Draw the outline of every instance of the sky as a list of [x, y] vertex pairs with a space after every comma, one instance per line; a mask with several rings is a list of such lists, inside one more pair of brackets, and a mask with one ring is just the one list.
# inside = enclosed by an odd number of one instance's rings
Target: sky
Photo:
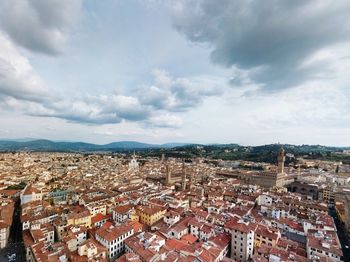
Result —
[[131, 140], [152, 143], [178, 142], [199, 143], [238, 143], [244, 145], [256, 145], [278, 143], [350, 146], [350, 2], [346, 0], [333, 1], [275, 0], [256, 1], [252, 0], [179, 0], [175, 1], [167, 0], [0, 0], [0, 139], [39, 138], [63, 141], [82, 141], [102, 144], [114, 141]]

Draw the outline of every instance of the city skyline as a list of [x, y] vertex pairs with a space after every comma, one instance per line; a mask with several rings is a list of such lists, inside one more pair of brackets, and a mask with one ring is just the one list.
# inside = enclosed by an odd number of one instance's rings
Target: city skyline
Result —
[[0, 139], [28, 138], [87, 142], [101, 144], [117, 141], [136, 141], [158, 144], [172, 142], [207, 144], [216, 143], [237, 143], [243, 145], [258, 145], [275, 143], [302, 144], [319, 144], [331, 146], [350, 146], [350, 111], [350, 93], [347, 72], [350, 66], [350, 24], [347, 15], [350, 10], [348, 1], [292, 1], [268, 1], [263, 4], [257, 1], [180, 1], [135, 0], [131, 1], [81, 1], [77, 0], [43, 1], [0, 0], [0, 116]]

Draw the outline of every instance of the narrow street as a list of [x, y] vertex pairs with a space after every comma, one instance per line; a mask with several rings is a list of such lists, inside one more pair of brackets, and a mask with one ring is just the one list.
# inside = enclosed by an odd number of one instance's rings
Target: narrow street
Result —
[[334, 207], [330, 207], [332, 208], [329, 208], [329, 213], [333, 218], [337, 228], [337, 232], [338, 234], [339, 240], [342, 246], [343, 256], [343, 261], [350, 261], [350, 255], [349, 242], [346, 230], [345, 229], [341, 223], [338, 218], [335, 210]]
[[[25, 261], [25, 251], [23, 243], [22, 234], [22, 225], [20, 219], [20, 201], [18, 198], [15, 203], [15, 206], [13, 218], [13, 222], [11, 226], [8, 246], [0, 251], [0, 261], [7, 261], [20, 262]], [[9, 259], [12, 255], [13, 259], [11, 260]]]

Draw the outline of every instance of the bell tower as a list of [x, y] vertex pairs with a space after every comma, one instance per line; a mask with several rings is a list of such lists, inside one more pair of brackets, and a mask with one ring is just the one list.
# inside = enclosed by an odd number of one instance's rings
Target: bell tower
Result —
[[282, 146], [279, 152], [277, 157], [278, 163], [278, 168], [277, 173], [280, 174], [284, 174], [284, 168], [285, 156], [285, 152]]
[[185, 191], [186, 189], [186, 172], [185, 163], [183, 160], [182, 165], [182, 191]]
[[167, 161], [165, 165], [166, 171], [166, 176], [165, 183], [166, 185], [170, 185], [171, 183], [171, 173], [170, 168], [168, 163]]

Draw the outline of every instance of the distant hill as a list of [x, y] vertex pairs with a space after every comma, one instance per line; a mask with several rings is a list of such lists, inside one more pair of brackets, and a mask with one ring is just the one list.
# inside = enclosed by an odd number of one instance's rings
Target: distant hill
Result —
[[297, 156], [309, 159], [319, 159], [337, 161], [341, 161], [350, 165], [350, 156], [340, 153], [345, 149], [350, 149], [345, 147], [332, 147], [317, 145], [304, 145], [274, 144], [258, 146], [243, 146], [236, 144], [210, 144], [206, 145], [196, 144], [177, 143], [155, 144], [151, 144], [134, 141], [119, 141], [103, 145], [91, 144], [93, 143], [53, 141], [41, 139], [39, 140], [26, 141], [4, 140], [0, 140], [0, 152], [25, 151], [67, 152], [130, 152], [135, 151], [144, 156], [151, 156], [160, 157], [163, 153], [168, 157], [174, 157], [188, 159], [196, 157], [204, 157], [215, 161], [219, 159], [228, 160], [244, 160], [258, 162], [276, 163], [276, 155], [282, 146], [289, 155], [286, 161], [291, 163], [296, 161]]
[[133, 141], [124, 141], [114, 142], [107, 144], [103, 145], [99, 145], [90, 143], [76, 142], [56, 142], [48, 140], [41, 139], [37, 140], [28, 141], [14, 140], [0, 140], [0, 151], [4, 152], [5, 151], [50, 151], [73, 152], [78, 152], [101, 151], [125, 151], [146, 149], [157, 148], [170, 148], [187, 145], [184, 143], [180, 143], [154, 144], [150, 144]]
[[317, 145], [302, 145], [274, 144], [258, 146], [241, 146], [237, 144], [219, 144], [201, 145], [191, 144], [189, 145], [181, 146], [165, 149], [164, 148], [160, 149], [155, 148], [150, 150], [146, 150], [139, 152], [145, 156], [151, 156], [160, 157], [162, 153], [169, 157], [188, 159], [199, 157], [203, 157], [207, 158], [207, 161], [212, 161], [214, 162], [220, 159], [225, 160], [243, 160], [255, 162], [264, 162], [274, 164], [276, 164], [278, 151], [283, 147], [288, 155], [286, 159], [287, 164], [292, 163], [296, 164], [298, 156], [307, 159], [315, 159], [335, 161], [340, 161], [346, 164], [350, 164], [350, 156], [342, 154], [340, 153], [345, 149], [350, 149], [345, 147], [332, 147]]

